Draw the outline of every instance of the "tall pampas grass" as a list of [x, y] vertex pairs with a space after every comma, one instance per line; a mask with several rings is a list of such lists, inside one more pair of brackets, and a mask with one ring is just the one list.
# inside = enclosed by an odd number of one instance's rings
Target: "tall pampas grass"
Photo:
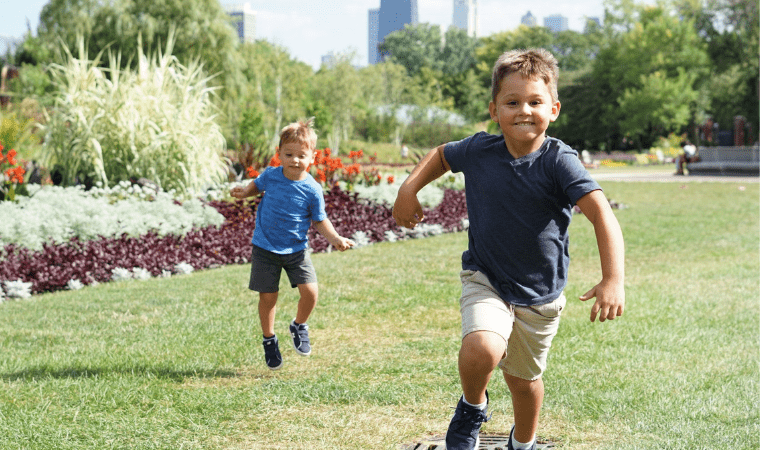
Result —
[[88, 180], [110, 186], [131, 178], [146, 178], [153, 181], [162, 189], [192, 195], [209, 185], [226, 179], [227, 163], [222, 155], [226, 145], [220, 126], [215, 121], [217, 111], [212, 101], [214, 88], [208, 85], [208, 80], [197, 60], [184, 67], [172, 54], [174, 33], [170, 33], [165, 51], [149, 56], [143, 54], [141, 41], [136, 70], [121, 69], [121, 55], [109, 54], [108, 68], [100, 67], [102, 52], [90, 61], [82, 39], [79, 45], [79, 58], [75, 58], [64, 45], [65, 63], [50, 67], [59, 92], [54, 108], [49, 114], [43, 151], [44, 164], [51, 169], [57, 168], [63, 176], [63, 183], [69, 185]]

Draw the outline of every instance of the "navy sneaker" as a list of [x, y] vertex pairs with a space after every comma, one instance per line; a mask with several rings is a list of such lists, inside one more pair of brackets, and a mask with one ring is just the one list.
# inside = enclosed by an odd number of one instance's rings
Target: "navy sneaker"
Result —
[[310, 340], [309, 338], [308, 325], [304, 323], [296, 326], [295, 319], [290, 324], [289, 328], [294, 349], [299, 354], [303, 356], [309, 356], [311, 352]]
[[[507, 450], [514, 450], [514, 448], [512, 442], [513, 435], [515, 426], [513, 425], [512, 429], [511, 429], [509, 437]], [[537, 448], [536, 441], [534, 438], [534, 441], [532, 445], [529, 449], [530, 450], [536, 450]]]
[[[447, 450], [476, 450], [479, 446], [479, 431], [483, 422], [486, 422], [491, 418], [486, 414], [488, 409], [482, 410], [464, 403], [463, 395], [458, 403], [448, 429], [445, 441]], [[488, 401], [488, 394], [486, 391], [487, 403]]]
[[267, 366], [272, 370], [276, 370], [282, 367], [283, 363], [281, 354], [279, 349], [278, 340], [276, 335], [269, 338], [264, 337], [263, 341], [264, 353]]

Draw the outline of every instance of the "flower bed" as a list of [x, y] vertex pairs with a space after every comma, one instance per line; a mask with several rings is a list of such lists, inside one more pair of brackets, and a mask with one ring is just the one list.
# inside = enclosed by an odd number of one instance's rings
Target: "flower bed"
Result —
[[[255, 224], [255, 210], [259, 199], [230, 201], [214, 200], [208, 203], [225, 218], [222, 224], [196, 228], [181, 236], [173, 234], [161, 235], [154, 231], [137, 236], [122, 235], [85, 240], [75, 237], [64, 243], [43, 242], [39, 251], [12, 243], [0, 248], [0, 293], [4, 289], [7, 296], [26, 297], [25, 293], [38, 293], [77, 288], [91, 284], [131, 278], [143, 278], [163, 276], [195, 270], [249, 262], [251, 249], [250, 242]], [[436, 208], [426, 209], [425, 225], [412, 230], [402, 229], [396, 226], [389, 205], [361, 198], [355, 193], [348, 193], [335, 186], [325, 194], [326, 210], [337, 231], [342, 235], [352, 237], [361, 245], [383, 241], [421, 237], [431, 234], [463, 230], [466, 225], [466, 205], [463, 191], [445, 189], [443, 200]], [[330, 251], [327, 241], [312, 229], [309, 233], [311, 249], [316, 252]]]

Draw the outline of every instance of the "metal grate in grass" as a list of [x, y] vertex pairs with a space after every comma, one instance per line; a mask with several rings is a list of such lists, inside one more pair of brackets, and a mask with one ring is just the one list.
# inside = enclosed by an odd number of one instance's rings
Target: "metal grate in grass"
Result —
[[[480, 444], [477, 450], [507, 450], [509, 437], [508, 435], [490, 435], [480, 434]], [[418, 442], [402, 446], [400, 450], [445, 450], [445, 436], [438, 436], [423, 439]], [[538, 437], [536, 449], [553, 449], [557, 446], [555, 443]]]

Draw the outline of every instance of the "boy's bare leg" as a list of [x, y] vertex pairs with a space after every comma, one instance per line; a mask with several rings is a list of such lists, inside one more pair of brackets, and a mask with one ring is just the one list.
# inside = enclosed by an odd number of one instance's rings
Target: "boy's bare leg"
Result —
[[260, 296], [258, 307], [262, 331], [264, 336], [269, 337], [275, 335], [274, 326], [276, 309], [276, 305], [278, 297], [278, 292], [268, 293], [263, 293], [263, 292], [258, 295]]
[[502, 337], [495, 333], [488, 331], [478, 331], [466, 335], [462, 341], [462, 345], [460, 349], [458, 363], [461, 382], [465, 399], [472, 404], [481, 404], [487, 402], [486, 389], [493, 371], [505, 354], [506, 343]]
[[297, 313], [295, 320], [299, 325], [307, 322], [317, 303], [318, 299], [318, 284], [316, 283], [299, 284], [298, 286], [300, 297]]
[[515, 421], [514, 437], [517, 441], [526, 443], [533, 439], [537, 430], [539, 415], [542, 404], [544, 393], [544, 387], [542, 377], [535, 380], [524, 380], [504, 373], [504, 377], [510, 390], [512, 398]]

